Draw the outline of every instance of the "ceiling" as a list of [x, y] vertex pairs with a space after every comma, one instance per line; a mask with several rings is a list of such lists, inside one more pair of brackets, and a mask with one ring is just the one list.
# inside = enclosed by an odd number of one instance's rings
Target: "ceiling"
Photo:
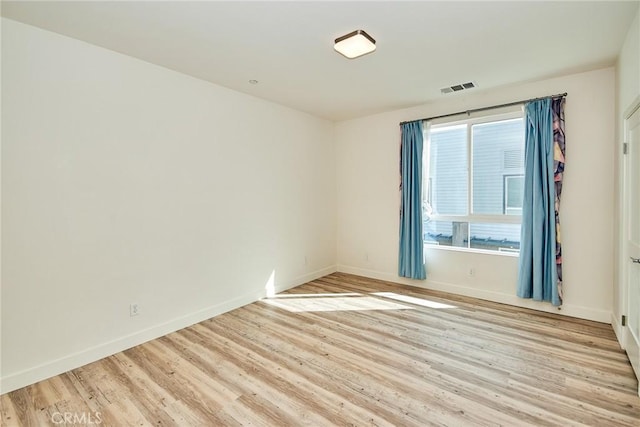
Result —
[[[477, 82], [476, 91], [613, 65], [640, 3], [636, 1], [570, 2], [487, 2], [317, 1], [313, 2], [177, 1], [98, 1], [2, 1], [2, 16], [75, 38], [330, 120], [342, 120], [431, 102], [460, 94], [441, 95], [440, 88], [470, 81]], [[357, 29], [363, 29], [377, 40], [377, 52], [354, 60], [347, 60], [333, 50], [333, 39]]]

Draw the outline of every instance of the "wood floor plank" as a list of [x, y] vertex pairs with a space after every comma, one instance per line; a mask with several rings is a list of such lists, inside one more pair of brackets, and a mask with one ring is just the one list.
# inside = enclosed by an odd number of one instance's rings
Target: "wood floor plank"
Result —
[[341, 273], [334, 273], [281, 293], [39, 383], [0, 396], [1, 426], [55, 426], [54, 418], [62, 413], [99, 417], [101, 426], [403, 426], [412, 427], [435, 426], [640, 426], [640, 400], [637, 380], [609, 325]]
[[[307, 382], [310, 373], [321, 371], [324, 376], [331, 379], [332, 373], [342, 366], [335, 366], [331, 369], [323, 369], [317, 364], [316, 356], [323, 357], [310, 350], [305, 348], [304, 344], [290, 346], [289, 342], [296, 343], [295, 336], [286, 336], [287, 343], [274, 343], [278, 339], [277, 335], [286, 335], [284, 330], [277, 332], [273, 331], [263, 338], [272, 342], [273, 347], [270, 351], [283, 351], [288, 353], [295, 354], [295, 358], [285, 363], [289, 372], [297, 374], [294, 381], [298, 383], [305, 382], [307, 387], [313, 387], [312, 383]], [[344, 385], [352, 391], [351, 397], [361, 395], [367, 396], [372, 392], [370, 387], [365, 388], [360, 381], [359, 368], [357, 364], [351, 364], [339, 375]], [[226, 334], [230, 340], [236, 343], [242, 343], [243, 348], [253, 348], [253, 343], [258, 337], [257, 333], [253, 330], [249, 336], [234, 336], [232, 331], [238, 329], [239, 323], [233, 322], [230, 318], [224, 323], [219, 326], [207, 324], [208, 328], [214, 329], [216, 334]], [[405, 414], [401, 412], [400, 408], [394, 407], [395, 413], [384, 409], [385, 402], [378, 394], [376, 407], [387, 421], [392, 421], [397, 425], [401, 422], [407, 425], [414, 425], [413, 421], [407, 420]], [[333, 384], [323, 381], [323, 387], [335, 393]], [[254, 348], [254, 354], [249, 358], [260, 357], [260, 348]], [[394, 396], [391, 402], [396, 402], [405, 396]], [[342, 349], [332, 349], [334, 358]], [[323, 380], [315, 376], [312, 381], [316, 383]], [[307, 396], [300, 396], [301, 401], [307, 400]], [[273, 352], [268, 357], [274, 359]], [[387, 409], [390, 402], [386, 402]], [[366, 404], [361, 399], [361, 404]]]
[[11, 426], [15, 426], [19, 427], [25, 424], [20, 420], [25, 418], [21, 416], [17, 410], [14, 405], [13, 399], [19, 398], [17, 396], [6, 394], [0, 396], [0, 426], [5, 427]]
[[[341, 348], [350, 350], [348, 356], [340, 361], [340, 365], [348, 366], [354, 363], [367, 366], [368, 376], [383, 375], [377, 379], [381, 382], [393, 382], [400, 378], [401, 383], [394, 383], [390, 389], [402, 391], [405, 395], [414, 395], [419, 394], [419, 390], [406, 389], [406, 385], [418, 381], [423, 373], [412, 365], [407, 375], [403, 372], [410, 363], [420, 358], [419, 351], [412, 354], [403, 351], [404, 360], [398, 357], [402, 354], [396, 350], [393, 356], [387, 353], [384, 346], [379, 344], [380, 340], [372, 339], [371, 334], [367, 334], [367, 340], [379, 343], [375, 345], [357, 342], [360, 338], [357, 332], [349, 334], [343, 331], [347, 327], [336, 322], [333, 328], [322, 328], [326, 329], [341, 329], [342, 333], [338, 336], [346, 335], [345, 339], [340, 342], [326, 341], [325, 345], [334, 345], [329, 351], [333, 358], [338, 357]], [[469, 372], [464, 370], [468, 365], [460, 365], [462, 369], [455, 370], [453, 374], [458, 375], [457, 381], [452, 382], [444, 379], [442, 367], [451, 364], [451, 357], [445, 357], [435, 358], [432, 351], [428, 362], [437, 370], [436, 378], [431, 378], [430, 382], [439, 386], [441, 392], [462, 393], [468, 396], [472, 396], [470, 404], [475, 400], [482, 400], [486, 398], [486, 389], [479, 389], [470, 384], [466, 384], [465, 378], [479, 375], [477, 368]], [[455, 413], [466, 405], [455, 407], [448, 405], [447, 410], [451, 413]], [[486, 405], [482, 412], [490, 414], [494, 408]], [[506, 386], [508, 373], [503, 371], [502, 380]], [[438, 399], [432, 398], [429, 403], [433, 406], [439, 404]], [[428, 383], [423, 383], [420, 391], [428, 391]], [[511, 411], [522, 420], [523, 414], [519, 411]], [[496, 371], [488, 374], [489, 378], [495, 378]], [[509, 412], [505, 406], [499, 408], [502, 412]], [[289, 336], [286, 341], [295, 341], [295, 337]], [[494, 415], [492, 419], [498, 420], [502, 417]], [[278, 335], [277, 331], [271, 331], [271, 335]], [[279, 334], [286, 334], [286, 330], [281, 330]], [[535, 417], [529, 420], [535, 423]], [[374, 367], [372, 361], [379, 365]], [[451, 402], [450, 396], [447, 400]]]
[[[419, 367], [411, 359], [391, 358], [384, 358], [383, 349], [367, 349], [365, 353], [358, 354], [345, 343], [334, 344], [326, 341], [318, 350], [320, 354], [297, 343], [295, 335], [287, 334], [286, 328], [279, 331], [273, 330], [265, 332], [271, 341], [283, 339], [283, 343], [276, 344], [277, 349], [286, 350], [290, 342], [296, 353], [307, 365], [311, 365], [313, 369], [303, 368], [304, 371], [320, 372], [330, 380], [335, 375], [344, 384], [350, 384], [353, 389], [371, 397], [375, 397], [375, 406], [371, 409], [380, 411], [383, 406], [399, 412], [404, 408], [413, 406], [423, 408], [419, 413], [423, 417], [417, 421], [420, 426], [435, 423], [439, 425], [460, 425], [461, 423], [475, 421], [475, 425], [482, 424], [481, 420], [472, 420], [468, 418], [475, 413], [465, 413], [457, 408], [466, 406], [460, 403], [458, 394], [421, 382], [420, 378], [430, 370], [429, 366]], [[513, 419], [507, 419], [506, 415], [491, 408], [484, 408], [482, 415], [486, 417], [483, 421], [504, 419], [509, 424], [514, 423]], [[429, 406], [424, 405], [424, 401], [410, 398], [410, 396], [431, 395]], [[402, 372], [407, 370], [405, 365], [411, 365], [411, 375], [407, 376]], [[395, 425], [407, 425], [407, 420], [397, 419]], [[385, 383], [385, 386], [377, 390], [376, 383]], [[361, 366], [367, 366], [365, 371], [358, 372]], [[370, 360], [375, 360], [377, 366], [373, 366]], [[332, 384], [326, 387], [333, 389]], [[339, 371], [346, 368], [344, 372]]]

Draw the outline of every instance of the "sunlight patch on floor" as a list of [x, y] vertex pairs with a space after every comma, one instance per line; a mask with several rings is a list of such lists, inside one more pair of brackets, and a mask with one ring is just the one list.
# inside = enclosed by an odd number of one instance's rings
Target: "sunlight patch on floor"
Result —
[[354, 297], [361, 296], [364, 294], [356, 293], [313, 293], [309, 294], [293, 293], [287, 293], [289, 294], [282, 293], [284, 294], [279, 294], [269, 297], [270, 298], [280, 299], [297, 298], [308, 298], [331, 297]]
[[371, 294], [373, 295], [409, 303], [426, 307], [438, 309], [443, 309], [458, 308], [455, 306], [451, 305], [437, 302], [421, 298], [414, 297], [395, 293], [391, 292], [376, 292]]
[[291, 312], [320, 312], [343, 311], [391, 310], [401, 310], [414, 309], [409, 306], [371, 296], [336, 296], [312, 298], [306, 296], [301, 298], [289, 297], [281, 299], [279, 294], [278, 298], [267, 299], [261, 300], [265, 303]]

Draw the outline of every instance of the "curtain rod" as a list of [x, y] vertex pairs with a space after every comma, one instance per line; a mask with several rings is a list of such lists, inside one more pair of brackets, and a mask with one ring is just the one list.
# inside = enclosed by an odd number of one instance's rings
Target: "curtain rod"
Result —
[[565, 93], [542, 97], [534, 98], [518, 101], [496, 105], [487, 107], [483, 107], [469, 110], [452, 113], [436, 116], [426, 118], [400, 122], [400, 125], [416, 121], [425, 121], [454, 116], [465, 114], [469, 115], [469, 114], [477, 112], [506, 107], [522, 104], [529, 102], [550, 98], [567, 97], [566, 91]]

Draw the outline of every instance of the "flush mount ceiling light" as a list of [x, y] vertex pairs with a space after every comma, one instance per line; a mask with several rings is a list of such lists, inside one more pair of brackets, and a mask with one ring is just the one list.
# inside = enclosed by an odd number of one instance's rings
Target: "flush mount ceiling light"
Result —
[[335, 40], [334, 49], [347, 58], [352, 59], [359, 57], [372, 52], [376, 49], [375, 40], [364, 31], [362, 30], [356, 30]]

